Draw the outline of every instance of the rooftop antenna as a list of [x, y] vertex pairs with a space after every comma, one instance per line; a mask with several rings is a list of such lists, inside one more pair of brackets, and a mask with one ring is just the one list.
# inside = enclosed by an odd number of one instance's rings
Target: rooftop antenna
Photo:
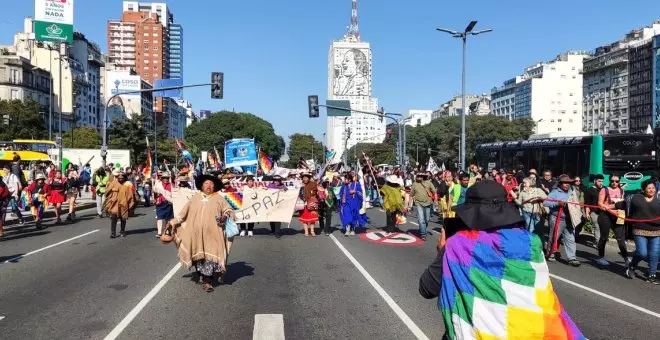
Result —
[[357, 0], [352, 0], [352, 7], [351, 24], [348, 29], [348, 31], [346, 35], [347, 38], [352, 38], [358, 41], [360, 40], [360, 35], [358, 21], [358, 13]]

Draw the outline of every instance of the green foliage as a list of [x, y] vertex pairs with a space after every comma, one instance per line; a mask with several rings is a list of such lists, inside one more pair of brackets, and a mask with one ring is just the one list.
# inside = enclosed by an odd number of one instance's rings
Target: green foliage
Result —
[[258, 146], [274, 160], [278, 160], [284, 154], [285, 148], [285, 144], [284, 139], [280, 136], [276, 135], [274, 128], [269, 122], [259, 117], [249, 113], [238, 113], [226, 111], [221, 111], [213, 114], [203, 120], [193, 123], [185, 129], [184, 133], [186, 145], [190, 147], [194, 146], [201, 150], [212, 152], [215, 146], [219, 153], [223, 154], [225, 141], [235, 138], [254, 138]]
[[[40, 105], [36, 102], [32, 100], [27, 100], [23, 102], [19, 100], [0, 100], [0, 140], [6, 141], [10, 141], [14, 139], [42, 139], [47, 138], [48, 134], [47, 128], [40, 115]], [[9, 125], [4, 125], [6, 118], [9, 118]]]
[[287, 154], [289, 158], [288, 164], [285, 165], [290, 168], [296, 168], [298, 162], [301, 157], [305, 159], [305, 160], [314, 159], [317, 164], [322, 164], [324, 161], [325, 150], [323, 144], [317, 140], [310, 134], [303, 134], [297, 133], [290, 136], [290, 141]]
[[[89, 127], [81, 127], [71, 131], [66, 131], [63, 135], [63, 142], [65, 148], [73, 148], [96, 149], [101, 147], [102, 141], [100, 134], [95, 128]], [[71, 143], [71, 136], [73, 132], [73, 146]]]
[[[426, 164], [431, 155], [438, 164], [444, 163], [450, 167], [459, 162], [458, 155], [460, 144], [461, 116], [455, 116], [438, 118], [423, 126], [417, 127], [406, 126], [406, 153], [410, 158], [412, 166], [417, 160], [421, 164]], [[531, 119], [519, 119], [510, 121], [503, 117], [489, 115], [485, 116], [468, 116], [466, 120], [467, 144], [467, 162], [474, 159], [476, 145], [489, 142], [527, 139], [533, 133], [534, 123]], [[396, 151], [396, 144], [398, 132], [396, 125], [392, 125], [387, 127], [392, 129], [392, 135], [386, 138], [383, 143], [391, 149], [394, 155]], [[372, 155], [365, 151], [368, 156], [376, 158], [376, 154]], [[382, 163], [394, 164], [395, 160]], [[419, 160], [415, 159], [419, 150]], [[432, 149], [429, 155], [428, 149]], [[374, 164], [378, 163], [374, 159]]]
[[143, 128], [144, 117], [139, 115], [135, 115], [129, 119], [119, 120], [114, 120], [108, 130], [109, 146], [110, 148], [119, 149], [129, 149], [131, 152], [131, 160], [132, 164], [139, 164], [138, 160], [144, 161], [146, 152], [146, 141], [147, 131]]
[[388, 143], [379, 143], [375, 144], [371, 143], [359, 143], [347, 151], [347, 159], [349, 164], [355, 164], [355, 156], [357, 152], [357, 158], [362, 159], [363, 153], [369, 157], [370, 157], [372, 165], [385, 164], [396, 164], [396, 146]]

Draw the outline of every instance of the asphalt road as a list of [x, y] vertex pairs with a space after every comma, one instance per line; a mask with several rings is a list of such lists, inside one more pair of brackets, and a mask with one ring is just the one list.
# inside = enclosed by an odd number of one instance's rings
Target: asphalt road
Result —
[[[109, 220], [95, 218], [93, 209], [80, 213], [76, 223], [36, 231], [29, 225], [22, 229], [17, 226], [7, 228], [7, 237], [0, 242], [0, 339], [7, 339], [285, 339], [440, 339], [444, 331], [436, 300], [425, 300], [418, 295], [418, 278], [435, 256], [436, 233], [424, 244], [412, 246], [391, 246], [369, 242], [358, 237], [345, 237], [337, 231], [331, 236], [303, 237], [299, 223], [295, 219], [281, 240], [268, 236], [268, 224], [257, 225], [255, 238], [237, 238], [233, 246], [225, 284], [212, 293], [206, 293], [192, 281], [188, 270], [179, 267], [174, 246], [161, 244], [155, 237], [153, 210], [143, 208], [128, 222], [129, 236], [122, 239], [109, 239]], [[649, 339], [657, 337], [660, 318], [660, 287], [623, 277], [620, 262], [605, 270], [592, 265], [595, 249], [579, 246], [579, 255], [584, 265], [576, 269], [560, 263], [550, 264], [555, 290], [566, 309], [589, 339]], [[384, 213], [372, 208], [369, 213], [373, 226], [384, 226]], [[414, 218], [409, 218], [409, 223], [401, 228], [415, 230]], [[608, 255], [613, 261], [619, 257], [613, 247]]]

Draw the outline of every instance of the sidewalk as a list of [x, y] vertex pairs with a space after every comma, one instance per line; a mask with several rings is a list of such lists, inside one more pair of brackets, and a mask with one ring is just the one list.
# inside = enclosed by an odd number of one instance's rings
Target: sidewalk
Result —
[[[96, 203], [92, 198], [91, 192], [86, 192], [82, 191], [82, 196], [76, 200], [76, 211], [87, 209], [94, 208], [96, 207]], [[11, 211], [12, 210], [8, 208], [6, 213], [5, 224], [3, 225], [8, 226], [18, 224], [19, 220]], [[54, 205], [50, 205], [48, 209], [44, 213], [44, 218], [50, 218], [55, 216]], [[33, 217], [29, 211], [22, 210], [21, 212], [26, 222], [33, 221]], [[65, 217], [68, 212], [68, 203], [63, 203], [61, 209]]]

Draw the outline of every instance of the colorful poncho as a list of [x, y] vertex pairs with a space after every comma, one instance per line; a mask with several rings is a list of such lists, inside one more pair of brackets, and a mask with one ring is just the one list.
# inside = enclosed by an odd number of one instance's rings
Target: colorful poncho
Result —
[[586, 339], [563, 308], [553, 290], [539, 237], [519, 228], [508, 228], [479, 231], [461, 231], [447, 240], [443, 262], [443, 273], [439, 305], [447, 330], [447, 336], [452, 339]]

